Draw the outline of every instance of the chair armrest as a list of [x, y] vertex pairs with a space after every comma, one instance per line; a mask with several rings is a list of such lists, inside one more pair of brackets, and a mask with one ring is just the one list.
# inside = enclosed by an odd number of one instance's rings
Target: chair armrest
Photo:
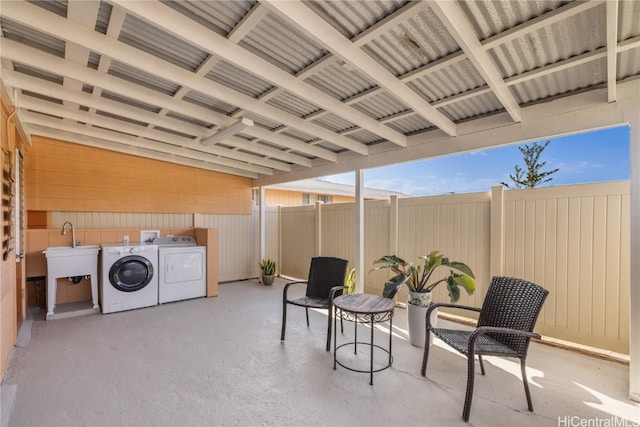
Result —
[[532, 338], [540, 339], [542, 337], [539, 334], [522, 330], [506, 328], [486, 326], [482, 326], [477, 328], [470, 336], [469, 341], [469, 347], [473, 346], [477, 338], [482, 335], [489, 333], [493, 333], [509, 335], [514, 335], [527, 337]]
[[300, 284], [308, 285], [308, 281], [306, 280], [300, 280], [296, 281], [292, 281], [285, 284], [283, 291], [283, 297], [286, 302], [287, 298], [288, 288], [293, 285]]
[[429, 305], [426, 314], [426, 324], [428, 328], [430, 325], [430, 318], [431, 312], [437, 308], [441, 307], [450, 308], [454, 308], [480, 312], [482, 308], [449, 303], [433, 303]]
[[332, 287], [329, 294], [329, 303], [331, 307], [333, 304], [333, 300], [338, 292], [342, 292], [345, 288], [345, 286], [334, 286], [336, 287]]

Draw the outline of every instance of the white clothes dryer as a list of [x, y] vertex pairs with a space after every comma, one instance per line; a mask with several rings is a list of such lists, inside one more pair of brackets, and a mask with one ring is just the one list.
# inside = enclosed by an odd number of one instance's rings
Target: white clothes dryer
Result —
[[133, 244], [129, 245], [116, 244], [114, 245], [102, 245], [102, 268], [100, 294], [102, 313], [110, 313], [158, 305], [158, 248], [154, 245]]
[[159, 268], [159, 296], [158, 300], [160, 304], [170, 302], [195, 298], [206, 296], [206, 246], [197, 246], [196, 240], [189, 236], [172, 236], [168, 237], [161, 237], [154, 239], [153, 244], [158, 246]]

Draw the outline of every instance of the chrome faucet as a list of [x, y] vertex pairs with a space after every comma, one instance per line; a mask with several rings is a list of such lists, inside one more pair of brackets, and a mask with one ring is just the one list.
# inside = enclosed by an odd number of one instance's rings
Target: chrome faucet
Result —
[[71, 228], [72, 234], [72, 247], [76, 249], [76, 242], [75, 229], [73, 225], [70, 221], [65, 221], [62, 227], [61, 235], [66, 235], [67, 229], [66, 230], [67, 225]]

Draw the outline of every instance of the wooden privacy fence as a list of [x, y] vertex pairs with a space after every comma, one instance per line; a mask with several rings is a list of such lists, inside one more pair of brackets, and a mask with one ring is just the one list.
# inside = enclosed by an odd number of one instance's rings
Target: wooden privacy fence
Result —
[[[537, 324], [537, 332], [547, 336], [626, 354], [629, 347], [629, 298], [630, 276], [629, 181], [514, 190], [504, 190], [502, 186], [493, 187], [490, 192], [370, 201], [365, 202], [364, 224], [365, 292], [380, 294], [389, 273], [384, 271], [370, 272], [373, 261], [385, 254], [395, 254], [412, 261], [432, 250], [439, 250], [451, 259], [465, 262], [473, 269], [477, 280], [477, 290], [471, 297], [463, 293], [460, 304], [480, 306], [492, 275], [503, 275], [519, 277], [538, 283], [551, 291]], [[267, 256], [278, 260], [281, 274], [296, 277], [307, 277], [310, 257], [319, 255], [343, 257], [355, 264], [355, 203], [325, 204], [318, 203], [314, 206], [268, 208], [266, 216], [267, 234]], [[446, 286], [438, 286], [434, 296], [437, 301], [448, 301]], [[404, 289], [398, 296], [399, 302], [407, 299]]]

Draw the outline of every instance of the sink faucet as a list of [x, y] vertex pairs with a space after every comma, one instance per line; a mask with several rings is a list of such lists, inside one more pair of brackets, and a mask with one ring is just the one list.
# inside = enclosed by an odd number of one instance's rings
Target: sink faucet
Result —
[[75, 229], [73, 225], [70, 221], [65, 221], [62, 227], [61, 235], [66, 235], [67, 229], [67, 225], [68, 225], [72, 232], [72, 247], [76, 249], [76, 242]]

